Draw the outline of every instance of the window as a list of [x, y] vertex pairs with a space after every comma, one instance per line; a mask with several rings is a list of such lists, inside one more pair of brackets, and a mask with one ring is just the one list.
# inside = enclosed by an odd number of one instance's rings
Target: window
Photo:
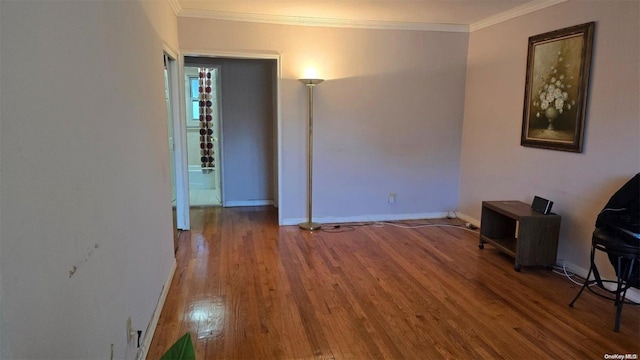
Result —
[[199, 121], [199, 80], [197, 76], [188, 76], [190, 92], [191, 116], [191, 120]]

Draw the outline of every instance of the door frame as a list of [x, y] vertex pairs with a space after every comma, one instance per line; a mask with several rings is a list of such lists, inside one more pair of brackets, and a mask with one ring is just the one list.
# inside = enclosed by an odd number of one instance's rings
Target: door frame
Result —
[[163, 44], [163, 51], [170, 59], [168, 65], [169, 83], [174, 139], [174, 160], [176, 195], [176, 205], [177, 227], [181, 230], [190, 230], [189, 201], [188, 174], [186, 151], [186, 131], [180, 126], [185, 116], [181, 115], [184, 111], [186, 105], [180, 100], [184, 95], [184, 86], [181, 86], [179, 79], [184, 77], [182, 64], [183, 58], [166, 44]]
[[[281, 58], [280, 54], [271, 52], [267, 53], [232, 51], [234, 52], [221, 51], [191, 50], [187, 49], [180, 52], [180, 79], [184, 78], [184, 57], [218, 57], [234, 59], [243, 59], [276, 60], [275, 77], [273, 83], [275, 97], [274, 104], [276, 105], [274, 111], [275, 121], [274, 122], [275, 126], [274, 133], [276, 137], [275, 146], [275, 162], [276, 168], [274, 172], [274, 206], [279, 207], [282, 203], [282, 186], [281, 182], [282, 176], [282, 155], [281, 151], [282, 147], [281, 100], [280, 88], [281, 76]], [[186, 149], [186, 110], [180, 112], [179, 122], [184, 136], [181, 140], [185, 141], [180, 145], [183, 147], [184, 159], [182, 172], [186, 175], [187, 170]], [[183, 80], [180, 84], [182, 93], [180, 98], [185, 99], [185, 90]], [[278, 223], [281, 224], [283, 211], [279, 208], [278, 215]], [[187, 182], [187, 201], [188, 199], [188, 180]], [[184, 109], [186, 109], [186, 104], [184, 104]], [[221, 109], [221, 117], [223, 109]], [[220, 145], [222, 148], [222, 141]]]

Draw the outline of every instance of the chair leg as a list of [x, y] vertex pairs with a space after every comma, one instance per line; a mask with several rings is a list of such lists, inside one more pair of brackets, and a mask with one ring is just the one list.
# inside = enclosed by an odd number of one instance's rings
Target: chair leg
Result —
[[[586, 279], [583, 285], [578, 293], [569, 305], [569, 307], [574, 307], [574, 304], [588, 285], [589, 281]], [[589, 278], [591, 273], [591, 268], [587, 276], [587, 279]]]
[[591, 262], [589, 270], [587, 276], [583, 285], [578, 293], [569, 305], [569, 307], [574, 307], [574, 304], [588, 285], [589, 285], [589, 279], [593, 270], [594, 266], [595, 266], [594, 261], [595, 252], [595, 248], [592, 247], [590, 259]]
[[623, 301], [620, 301], [616, 306], [616, 315], [615, 319], [614, 330], [615, 332], [619, 332], [620, 328], [620, 320], [622, 311]]
[[622, 256], [618, 256], [618, 279], [617, 284], [615, 304], [616, 308], [616, 314], [614, 328], [614, 332], [619, 332], [620, 326], [620, 320], [622, 311], [622, 307], [624, 303], [626, 297], [626, 293], [628, 288], [627, 284], [632, 276], [635, 259], [630, 260], [625, 269], [623, 269], [621, 259], [622, 261]]
[[622, 265], [621, 261], [622, 257], [618, 255], [617, 260], [617, 285], [615, 295], [616, 317], [615, 315], [614, 331], [619, 333], [620, 324], [620, 320], [622, 309], [624, 299], [621, 293], [622, 288], [623, 284], [623, 272]]

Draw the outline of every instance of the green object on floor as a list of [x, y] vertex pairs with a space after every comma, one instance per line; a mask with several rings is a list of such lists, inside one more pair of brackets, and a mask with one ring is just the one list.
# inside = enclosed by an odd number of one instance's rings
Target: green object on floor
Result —
[[161, 360], [196, 360], [195, 351], [191, 340], [190, 333], [186, 332], [176, 343], [174, 343], [171, 347], [161, 358]]

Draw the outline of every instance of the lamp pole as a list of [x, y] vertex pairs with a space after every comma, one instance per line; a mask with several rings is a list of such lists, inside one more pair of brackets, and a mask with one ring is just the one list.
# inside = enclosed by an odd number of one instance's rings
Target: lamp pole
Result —
[[312, 221], [312, 206], [313, 194], [312, 190], [313, 156], [313, 91], [314, 87], [324, 81], [323, 79], [300, 79], [299, 81], [306, 85], [308, 89], [308, 163], [307, 196], [307, 221], [299, 224], [299, 228], [310, 231], [321, 229], [321, 224]]

